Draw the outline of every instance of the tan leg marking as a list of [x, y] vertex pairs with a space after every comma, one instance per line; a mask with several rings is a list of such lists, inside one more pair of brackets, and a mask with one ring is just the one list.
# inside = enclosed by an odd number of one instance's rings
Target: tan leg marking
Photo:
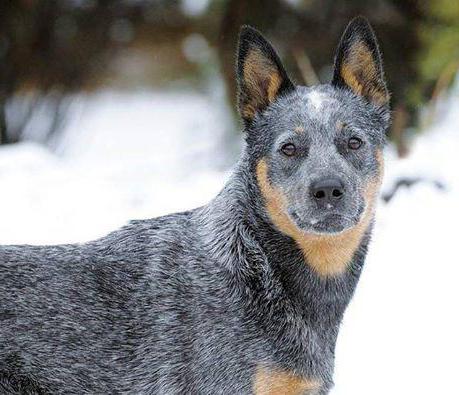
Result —
[[383, 160], [382, 153], [378, 150], [379, 176], [367, 186], [365, 193], [366, 209], [359, 223], [353, 227], [337, 235], [319, 235], [306, 233], [297, 227], [287, 214], [285, 198], [281, 191], [272, 186], [268, 179], [268, 168], [265, 159], [261, 159], [257, 165], [257, 179], [261, 192], [265, 199], [266, 208], [271, 219], [276, 227], [283, 233], [293, 238], [302, 251], [306, 261], [320, 276], [324, 277], [338, 275], [345, 271], [361, 241], [365, 232], [373, 218], [377, 195], [381, 181]]
[[253, 387], [255, 395], [300, 395], [304, 394], [313, 395], [320, 389], [321, 385], [319, 381], [317, 380], [306, 379], [298, 376], [292, 373], [278, 370], [273, 370], [263, 367], [257, 369]]

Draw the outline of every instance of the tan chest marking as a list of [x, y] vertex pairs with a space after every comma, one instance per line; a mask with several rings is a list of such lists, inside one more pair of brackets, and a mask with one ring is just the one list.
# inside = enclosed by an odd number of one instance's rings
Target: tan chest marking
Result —
[[306, 233], [297, 227], [287, 214], [285, 198], [281, 191], [271, 185], [268, 179], [268, 168], [265, 160], [261, 159], [257, 165], [257, 178], [260, 189], [265, 199], [266, 208], [271, 219], [276, 227], [283, 233], [293, 238], [302, 251], [306, 261], [320, 276], [326, 277], [340, 274], [345, 271], [361, 241], [365, 231], [368, 227], [374, 214], [375, 203], [380, 183], [382, 171], [382, 154], [378, 153], [378, 159], [380, 166], [380, 176], [367, 186], [365, 193], [366, 209], [359, 223], [353, 227], [337, 235], [318, 235]]
[[263, 367], [257, 369], [253, 386], [254, 394], [257, 395], [301, 395], [305, 394], [312, 395], [316, 393], [320, 388], [320, 382], [317, 380], [306, 379], [298, 376], [292, 373], [279, 370], [273, 370]]

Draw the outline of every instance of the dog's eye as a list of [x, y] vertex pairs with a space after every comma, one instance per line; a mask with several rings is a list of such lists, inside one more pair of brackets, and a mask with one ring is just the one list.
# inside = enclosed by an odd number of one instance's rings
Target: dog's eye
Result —
[[291, 143], [286, 143], [288, 144], [284, 144], [281, 148], [282, 153], [287, 156], [291, 156], [295, 155], [296, 151], [296, 149], [295, 145]]
[[356, 137], [351, 137], [348, 141], [348, 147], [353, 150], [355, 150], [359, 149], [362, 145], [363, 144], [362, 140]]

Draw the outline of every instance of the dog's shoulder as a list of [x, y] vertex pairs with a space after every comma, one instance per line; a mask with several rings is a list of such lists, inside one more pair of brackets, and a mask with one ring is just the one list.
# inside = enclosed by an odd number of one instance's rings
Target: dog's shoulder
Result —
[[196, 222], [193, 217], [196, 209], [143, 220], [133, 220], [126, 225], [102, 238], [81, 246], [85, 256], [89, 256], [93, 259], [109, 264], [115, 262], [121, 263], [126, 260], [132, 265], [138, 263], [142, 265], [148, 262], [160, 262], [166, 257], [176, 260], [183, 254], [191, 254], [196, 241]]

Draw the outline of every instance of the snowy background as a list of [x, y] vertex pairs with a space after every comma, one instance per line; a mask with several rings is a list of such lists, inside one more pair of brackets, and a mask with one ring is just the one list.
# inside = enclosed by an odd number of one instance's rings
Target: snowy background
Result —
[[[222, 188], [240, 151], [241, 138], [228, 139], [229, 115], [220, 89], [211, 94], [177, 91], [145, 91], [138, 93], [107, 91], [77, 97], [62, 142], [53, 149], [29, 142], [0, 147], [0, 244], [21, 243], [33, 244], [79, 242], [97, 238], [135, 218], [148, 218], [205, 204]], [[426, 181], [399, 191], [388, 205], [381, 201], [377, 217], [377, 224], [364, 272], [356, 294], [346, 314], [337, 348], [335, 395], [384, 394], [457, 394], [458, 342], [459, 261], [457, 251], [459, 211], [459, 89], [454, 89], [438, 108], [435, 123], [415, 139], [409, 159], [398, 160], [390, 145], [386, 151], [386, 175], [383, 190], [390, 190], [399, 177], [416, 177], [443, 182], [444, 190]]]

